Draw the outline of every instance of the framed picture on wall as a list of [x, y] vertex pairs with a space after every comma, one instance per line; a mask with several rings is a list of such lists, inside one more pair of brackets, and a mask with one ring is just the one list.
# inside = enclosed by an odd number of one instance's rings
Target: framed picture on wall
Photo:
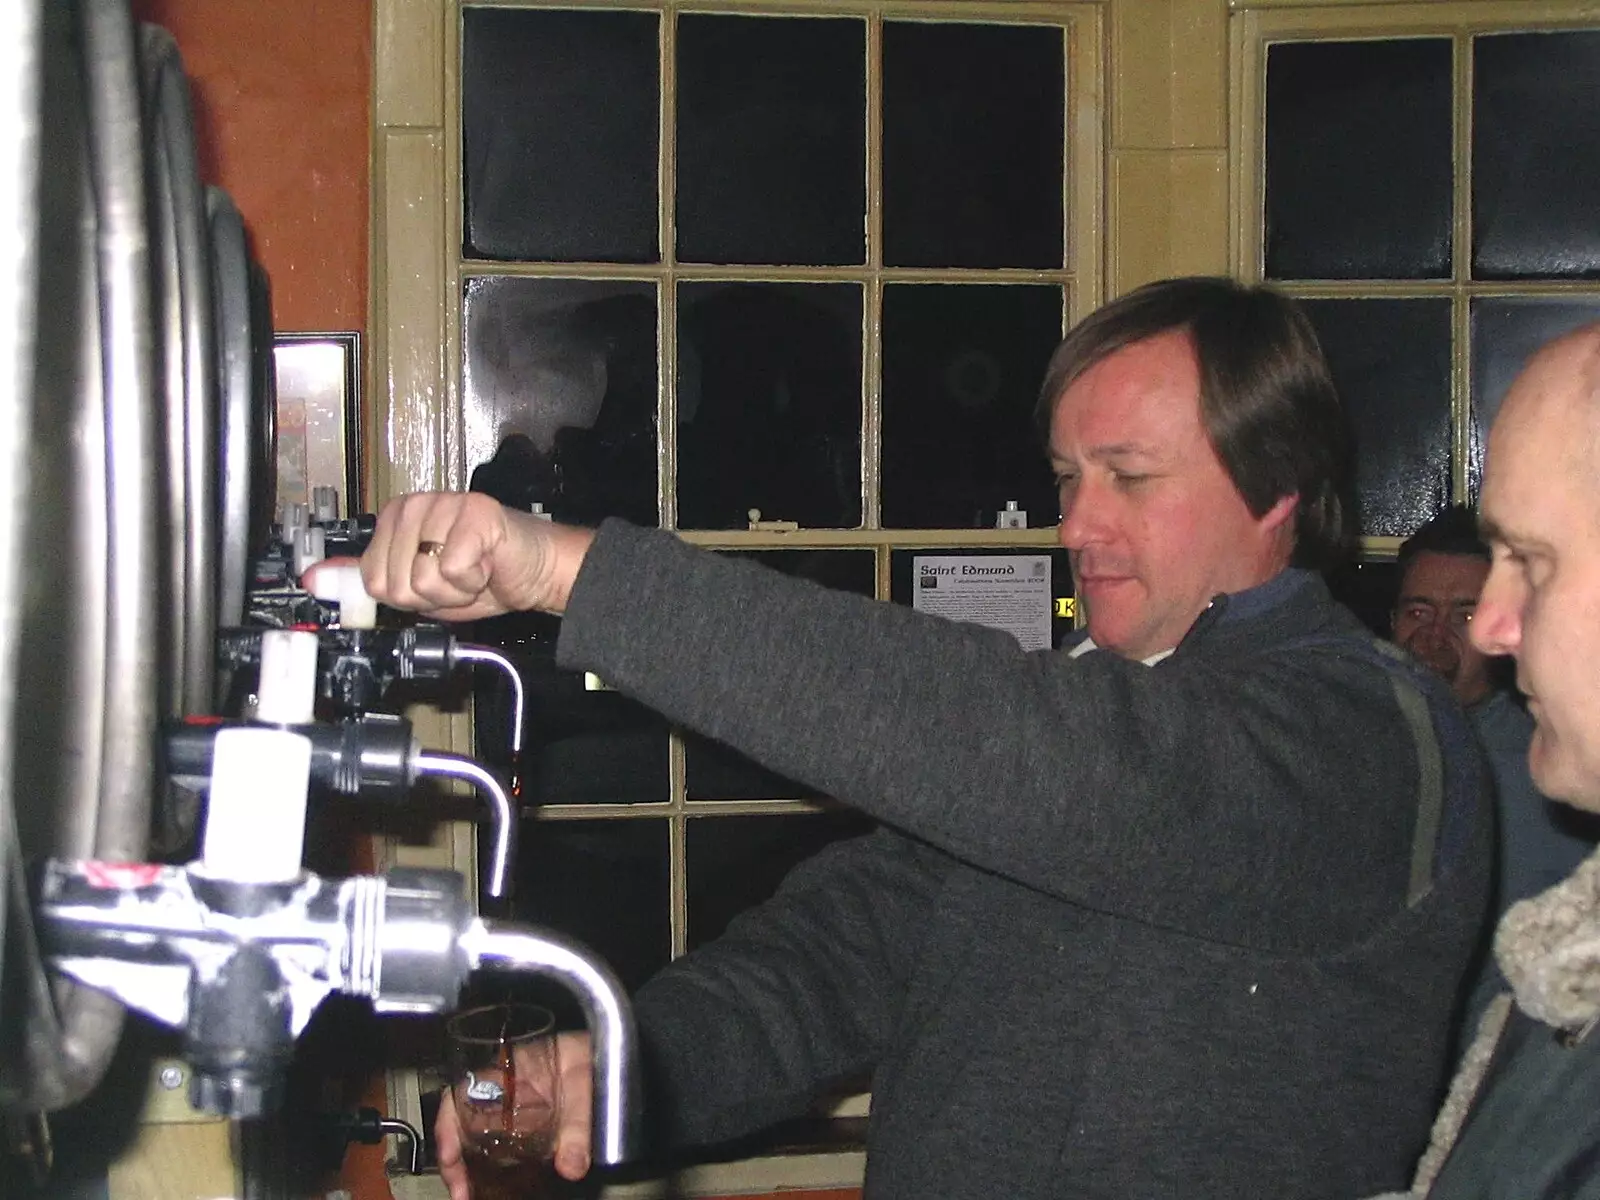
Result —
[[347, 517], [362, 511], [359, 422], [361, 362], [359, 331], [321, 333], [281, 333], [274, 335], [277, 441], [277, 512], [289, 503], [311, 504], [316, 487], [333, 487], [338, 494], [338, 516]]

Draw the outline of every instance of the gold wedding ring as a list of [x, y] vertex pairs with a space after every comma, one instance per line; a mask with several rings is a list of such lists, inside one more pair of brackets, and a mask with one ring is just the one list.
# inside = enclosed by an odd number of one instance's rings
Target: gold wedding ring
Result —
[[418, 543], [417, 554], [437, 558], [443, 554], [445, 547], [444, 542], [428, 540], [423, 540]]

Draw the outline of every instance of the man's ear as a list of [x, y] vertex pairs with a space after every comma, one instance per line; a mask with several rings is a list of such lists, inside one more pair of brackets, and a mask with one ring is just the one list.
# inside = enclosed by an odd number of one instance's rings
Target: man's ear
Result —
[[1257, 521], [1264, 532], [1272, 533], [1277, 531], [1287, 524], [1292, 532], [1294, 522], [1300, 499], [1299, 492], [1282, 495]]

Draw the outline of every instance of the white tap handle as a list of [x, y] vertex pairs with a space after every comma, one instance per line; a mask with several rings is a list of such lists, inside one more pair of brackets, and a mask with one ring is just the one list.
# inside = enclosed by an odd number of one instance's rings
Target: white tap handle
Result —
[[309, 512], [306, 505], [298, 502], [289, 502], [283, 506], [280, 524], [280, 540], [285, 547], [292, 549], [295, 543], [297, 531], [309, 524]]
[[281, 883], [295, 880], [301, 874], [312, 746], [308, 737], [282, 729], [243, 727], [220, 729], [215, 739], [204, 837], [198, 871], [209, 878], [246, 883]]
[[376, 624], [377, 605], [365, 588], [358, 564], [351, 563], [332, 566], [324, 565], [316, 572], [310, 591], [317, 599], [339, 603], [340, 608], [340, 627], [350, 629], [372, 629]]
[[267, 724], [298, 725], [310, 723], [314, 716], [319, 640], [317, 634], [307, 631], [274, 629], [263, 632], [256, 713], [257, 719]]
[[321, 526], [311, 526], [298, 529], [293, 549], [293, 569], [297, 577], [303, 575], [308, 567], [323, 560], [326, 556], [326, 532]]
[[313, 519], [320, 522], [337, 520], [339, 516], [339, 502], [337, 490], [331, 486], [318, 486], [312, 489], [311, 507]]

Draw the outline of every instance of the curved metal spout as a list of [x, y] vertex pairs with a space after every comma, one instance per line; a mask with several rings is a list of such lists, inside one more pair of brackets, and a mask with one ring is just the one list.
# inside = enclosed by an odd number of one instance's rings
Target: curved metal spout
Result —
[[479, 919], [472, 921], [457, 941], [473, 969], [506, 970], [549, 977], [563, 984], [579, 998], [591, 1036], [594, 1077], [593, 1108], [593, 1141], [595, 1162], [613, 1166], [632, 1157], [638, 1144], [636, 1088], [639, 1068], [636, 1035], [631, 1007], [617, 978], [599, 958], [575, 941], [550, 932], [504, 922]]
[[499, 651], [490, 647], [468, 643], [459, 643], [454, 650], [454, 658], [459, 662], [473, 662], [486, 664], [497, 668], [508, 678], [513, 692], [514, 704], [509, 749], [514, 756], [519, 756], [522, 749], [525, 705], [524, 686], [520, 672], [508, 657]]
[[444, 752], [421, 752], [413, 761], [417, 776], [437, 776], [465, 779], [475, 784], [486, 796], [490, 805], [495, 834], [493, 850], [485, 890], [496, 899], [504, 896], [515, 850], [517, 831], [517, 820], [508, 795], [497, 777], [477, 762], [467, 757]]
[[422, 1141], [416, 1128], [405, 1121], [395, 1118], [382, 1117], [377, 1121], [381, 1135], [397, 1136], [406, 1139], [409, 1145], [409, 1159], [407, 1170], [409, 1174], [415, 1176], [421, 1174]]

